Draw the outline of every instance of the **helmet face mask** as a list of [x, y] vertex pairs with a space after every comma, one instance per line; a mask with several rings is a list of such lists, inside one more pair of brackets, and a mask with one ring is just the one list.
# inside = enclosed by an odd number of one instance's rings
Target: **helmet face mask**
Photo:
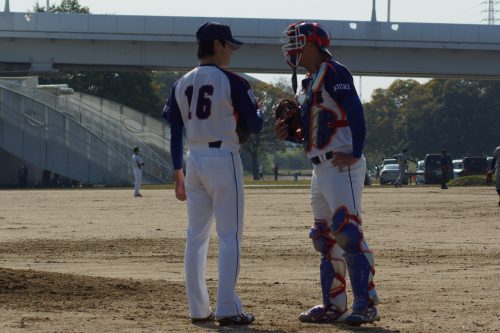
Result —
[[316, 23], [308, 22], [300, 22], [298, 23], [293, 23], [289, 25], [282, 35], [281, 41], [286, 44], [281, 47], [286, 60], [290, 67], [296, 69], [300, 61], [303, 49], [308, 41], [317, 45], [323, 53], [329, 57], [331, 57], [328, 47], [330, 44], [330, 33], [326, 30]]

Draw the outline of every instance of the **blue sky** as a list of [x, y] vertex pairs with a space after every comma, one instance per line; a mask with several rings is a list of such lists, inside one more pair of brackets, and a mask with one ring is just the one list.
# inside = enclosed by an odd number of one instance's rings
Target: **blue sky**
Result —
[[[372, 13], [372, 0], [274, 0], [254, 0], [250, 1], [228, 0], [183, 0], [79, 0], [80, 5], [89, 7], [92, 13], [97, 14], [174, 16], [221, 17], [272, 18], [332, 20], [346, 20], [369, 21]], [[376, 0], [377, 21], [387, 21], [389, 1], [391, 6], [390, 17], [391, 22], [421, 22], [473, 24], [485, 24], [487, 5], [487, 1], [483, 0]], [[355, 76], [355, 83], [364, 101], [368, 101], [374, 88], [386, 88], [395, 78], [365, 77], [361, 79]], [[10, 0], [10, 11], [24, 12], [33, 8], [36, 0]], [[278, 75], [258, 75], [258, 78], [268, 81], [276, 80]], [[39, 5], [45, 6], [48, 0], [38, 0]], [[4, 0], [0, 0], [0, 10], [4, 9]], [[62, 0], [50, 0], [51, 5]], [[497, 4], [497, 10], [500, 10], [500, 4]], [[500, 18], [500, 11], [496, 16]]]

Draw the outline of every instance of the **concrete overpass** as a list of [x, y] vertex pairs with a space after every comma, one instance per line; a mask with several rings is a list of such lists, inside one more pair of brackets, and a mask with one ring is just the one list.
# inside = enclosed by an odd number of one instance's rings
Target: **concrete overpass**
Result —
[[[282, 31], [293, 20], [281, 19], [261, 19], [135, 16], [42, 13], [0, 13], [0, 69], [17, 69], [24, 74], [46, 72], [62, 69], [174, 69], [185, 70], [196, 65], [194, 32], [206, 20], [215, 20], [230, 25], [235, 36], [250, 45], [234, 54], [232, 69], [248, 72], [279, 73], [290, 72], [282, 58], [279, 39]], [[500, 78], [500, 26], [480, 25], [331, 21], [318, 21], [332, 32], [334, 57], [348, 66], [356, 75], [488, 78]]]

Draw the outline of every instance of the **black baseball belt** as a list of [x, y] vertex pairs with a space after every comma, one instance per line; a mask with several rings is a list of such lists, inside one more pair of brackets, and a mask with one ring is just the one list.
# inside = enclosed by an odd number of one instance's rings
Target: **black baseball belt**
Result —
[[208, 144], [209, 148], [220, 148], [222, 144], [222, 143], [221, 139], [220, 141], [209, 142]]
[[311, 162], [316, 165], [321, 163], [322, 162], [326, 160], [329, 160], [333, 158], [333, 151], [329, 151], [329, 152], [316, 156], [312, 158], [311, 157]]

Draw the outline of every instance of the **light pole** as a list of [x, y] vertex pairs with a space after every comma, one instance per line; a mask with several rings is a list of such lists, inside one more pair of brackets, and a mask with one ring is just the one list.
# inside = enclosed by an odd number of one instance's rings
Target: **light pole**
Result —
[[49, 8], [50, 4], [50, 0], [47, 0], [46, 3], [46, 12], [48, 12], [50, 7]]
[[390, 22], [391, 5], [391, 0], [388, 0], [388, 4], [387, 15], [387, 22]]
[[376, 0], [372, 0], [372, 12], [371, 21], [373, 22], [377, 21], [376, 16]]
[[10, 11], [9, 0], [5, 0], [4, 14], [5, 13], [9, 13]]

